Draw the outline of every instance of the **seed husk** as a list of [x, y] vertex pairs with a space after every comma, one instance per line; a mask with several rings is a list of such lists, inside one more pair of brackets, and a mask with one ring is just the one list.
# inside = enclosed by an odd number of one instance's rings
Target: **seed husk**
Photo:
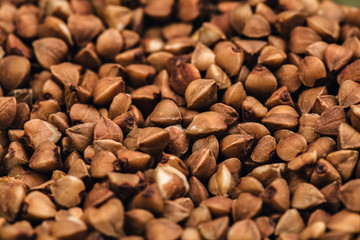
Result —
[[271, 164], [268, 164], [257, 167], [253, 169], [249, 175], [256, 178], [258, 180], [264, 185], [268, 185], [271, 182], [277, 178], [278, 178], [282, 177], [285, 171], [285, 164], [283, 163], [275, 163]]
[[67, 86], [72, 85], [76, 86], [79, 84], [80, 78], [80, 73], [81, 67], [77, 65], [67, 62], [66, 62], [50, 66], [50, 70], [56, 81], [62, 86]]
[[209, 221], [212, 219], [211, 214], [208, 207], [204, 205], [200, 205], [200, 206], [194, 209], [191, 213], [187, 221], [186, 222], [186, 227], [198, 227], [201, 223]]
[[352, 125], [355, 129], [359, 130], [359, 105], [352, 105], [350, 108], [349, 115], [350, 113], [350, 120]]
[[186, 195], [189, 190], [189, 184], [187, 180], [185, 175], [177, 169], [170, 166], [161, 166], [156, 168], [155, 173], [155, 177], [158, 188], [162, 195], [165, 199], [172, 199], [180, 197]]
[[41, 172], [51, 172], [61, 167], [60, 151], [59, 147], [54, 144], [55, 143], [48, 141], [46, 141], [39, 144], [34, 153], [30, 159], [29, 163], [29, 167], [33, 169], [34, 170]]
[[196, 177], [201, 180], [204, 180], [209, 178], [216, 169], [216, 160], [213, 154], [210, 149], [211, 148], [203, 148], [192, 153], [186, 161], [185, 163], [189, 169], [192, 175]]
[[20, 221], [13, 224], [3, 225], [5, 226], [1, 227], [0, 237], [3, 239], [15, 239], [23, 237], [26, 238], [32, 238], [34, 234], [34, 231], [30, 223], [30, 222], [23, 220], [24, 221]]
[[218, 218], [214, 220], [204, 223], [200, 224], [199, 227], [199, 231], [201, 235], [204, 239], [217, 239], [225, 237], [226, 233], [228, 229], [229, 219], [230, 218], [226, 216], [224, 217]]
[[12, 141], [8, 147], [8, 152], [6, 155], [2, 154], [4, 155], [2, 160], [3, 162], [3, 167], [8, 170], [15, 166], [19, 165], [23, 165], [28, 163], [29, 159], [28, 154], [27, 154], [25, 149], [19, 142], [15, 141], [13, 143]]
[[[227, 39], [226, 38], [226, 37], [222, 30], [214, 24], [213, 24], [209, 22], [204, 22], [201, 27], [198, 31], [198, 40], [207, 46], [210, 46], [214, 44], [219, 41]], [[196, 1], [198, 0], [194, 0]]]
[[298, 54], [305, 53], [307, 47], [313, 43], [319, 41], [321, 41], [321, 37], [313, 30], [311, 28], [299, 26], [293, 29], [290, 34], [289, 47], [290, 50], [294, 53]]
[[150, 185], [148, 185], [145, 189], [140, 192], [131, 200], [130, 205], [130, 209], [136, 209], [138, 208], [147, 210], [155, 214], [159, 214], [163, 212], [164, 206], [164, 201], [162, 196], [155, 183]]
[[15, 98], [13, 97], [0, 97], [0, 107], [1, 105], [0, 112], [0, 129], [5, 129], [9, 127], [13, 122], [16, 116], [17, 108], [17, 103]]
[[212, 216], [217, 217], [228, 215], [231, 211], [232, 205], [232, 201], [228, 198], [221, 196], [217, 196], [206, 199], [200, 204], [208, 207], [212, 215]]
[[314, 142], [308, 145], [308, 152], [316, 152], [317, 158], [326, 157], [330, 152], [335, 151], [336, 147], [336, 143], [335, 142], [332, 138], [328, 137], [321, 137]]
[[57, 129], [55, 126], [48, 122], [37, 119], [27, 121], [24, 125], [24, 127], [25, 133], [29, 142], [32, 146], [36, 148], [38, 146], [43, 142], [48, 140], [54, 143], [58, 142], [61, 136], [61, 134]]
[[25, 213], [29, 218], [34, 219], [46, 219], [54, 217], [56, 212], [56, 208], [54, 204], [47, 195], [38, 191], [34, 191], [30, 193], [29, 193], [24, 200], [25, 207], [26, 209]]
[[91, 14], [83, 15], [77, 14], [73, 14], [69, 17], [68, 22], [68, 27], [70, 31], [74, 37], [76, 43], [80, 46], [85, 46], [87, 42], [89, 42], [94, 38], [101, 32], [103, 31], [104, 27], [100, 19], [97, 17]]
[[186, 89], [190, 82], [191, 82], [196, 79], [200, 79], [202, 77], [201, 76], [198, 69], [193, 65], [188, 63], [183, 63], [181, 64], [175, 68], [175, 70], [171, 75], [170, 80], [170, 84], [173, 89], [178, 93], [182, 95], [184, 95]]
[[349, 49], [353, 52], [353, 56], [357, 57], [358, 55], [359, 57], [359, 53], [357, 47], [359, 43], [359, 39], [356, 37], [349, 37], [344, 41], [343, 46]]
[[20, 87], [24, 84], [28, 77], [31, 69], [31, 65], [29, 60], [27, 58], [19, 56], [12, 55], [1, 59], [0, 64], [0, 82], [3, 89], [9, 91]]
[[341, 183], [341, 177], [340, 175], [334, 166], [327, 161], [323, 159], [319, 159], [315, 167], [312, 176], [311, 174], [310, 182], [317, 187], [321, 188], [333, 182], [340, 181]]
[[181, 121], [182, 119], [180, 111], [174, 101], [166, 99], [164, 99], [158, 103], [154, 109], [154, 110], [149, 116], [149, 121], [157, 125], [162, 126], [166, 126], [175, 125], [182, 122]]
[[8, 221], [14, 221], [17, 216], [21, 209], [20, 209], [23, 202], [26, 196], [26, 189], [24, 183], [20, 180], [10, 177], [2, 177], [1, 179], [0, 188], [1, 196], [0, 194], [1, 202], [3, 203], [0, 208], [0, 216], [4, 218]]
[[[116, 155], [117, 159], [116, 163], [119, 163], [121, 167], [119, 171], [131, 172], [135, 172], [137, 171], [146, 169], [148, 166], [152, 164], [151, 160], [151, 156], [148, 154], [137, 151], [128, 150], [124, 149], [125, 150], [118, 150]], [[115, 166], [117, 167], [118, 165], [119, 164], [115, 164]]]
[[253, 150], [253, 152], [251, 154], [251, 160], [258, 163], [266, 163], [270, 161], [271, 161], [273, 155], [276, 149], [276, 141], [273, 136], [267, 135], [263, 137], [262, 137], [257, 144]]
[[108, 151], [102, 151], [98, 153], [97, 153], [92, 161], [90, 166], [89, 171], [92, 177], [99, 178], [103, 178], [107, 176], [107, 173], [114, 171], [120, 171], [122, 170], [121, 165], [121, 163], [119, 162], [114, 154]]
[[267, 186], [262, 194], [262, 198], [265, 204], [276, 211], [283, 212], [285, 212], [290, 206], [290, 194], [288, 185], [286, 181], [282, 178], [277, 178], [279, 179], [276, 179]]
[[227, 127], [226, 123], [225, 122], [225, 117], [221, 114], [217, 112], [211, 111], [207, 111], [209, 112], [204, 112], [199, 114], [195, 116], [190, 124], [187, 128], [186, 131], [190, 136], [197, 137], [206, 137], [214, 134], [215, 135], [221, 135], [226, 131]]
[[312, 172], [314, 166], [317, 160], [317, 155], [316, 151], [308, 151], [310, 152], [306, 152], [298, 156], [289, 162], [287, 166], [290, 170], [304, 174], [305, 176], [309, 176]]
[[82, 104], [78, 103], [73, 105], [72, 106], [69, 114], [72, 122], [75, 123], [98, 122], [97, 121], [100, 119], [100, 115], [96, 108], [93, 107], [85, 104]]
[[339, 181], [335, 181], [331, 183], [322, 188], [321, 191], [325, 197], [327, 202], [325, 203], [324, 207], [328, 209], [333, 209], [338, 211], [340, 209], [341, 203], [341, 202], [338, 196], [339, 195], [339, 191], [341, 184], [341, 182]]
[[220, 151], [222, 155], [226, 158], [230, 158], [235, 157], [243, 158], [247, 155], [251, 148], [253, 144], [253, 138], [251, 135], [243, 134], [233, 134], [225, 137], [224, 137], [220, 143]]
[[230, 15], [230, 23], [233, 28], [239, 33], [241, 33], [245, 25], [246, 20], [251, 17], [252, 13], [251, 6], [247, 3], [239, 3], [231, 10]]
[[217, 88], [216, 83], [214, 80], [208, 79], [199, 79], [192, 81], [187, 87], [185, 93], [185, 98], [187, 105], [188, 108], [197, 110], [206, 109], [216, 102], [217, 98]]
[[94, 140], [98, 140], [109, 139], [122, 143], [123, 141], [123, 133], [120, 127], [114, 123], [114, 122], [109, 119], [105, 117], [102, 117], [97, 123], [94, 128]]
[[329, 45], [327, 42], [319, 41], [318, 41], [309, 45], [306, 49], [306, 54], [312, 56], [316, 57], [323, 61], [325, 61], [325, 57], [326, 51]]
[[283, 213], [278, 222], [275, 228], [275, 235], [280, 235], [284, 233], [300, 233], [305, 227], [305, 225], [302, 218], [300, 214], [297, 210], [292, 208], [293, 209], [289, 209], [284, 213]]
[[324, 196], [314, 185], [307, 183], [303, 183], [299, 184], [294, 193], [292, 198], [291, 205], [292, 207], [300, 210], [304, 210], [313, 208], [322, 204], [326, 201]]
[[248, 193], [243, 193], [238, 196], [238, 198], [233, 201], [232, 208], [232, 214], [234, 221], [238, 221], [249, 218], [252, 218], [257, 215], [261, 212], [263, 202], [261, 198], [259, 197], [253, 196], [252, 194]]
[[194, 51], [191, 58], [191, 64], [192, 64], [200, 71], [204, 71], [208, 69], [211, 65], [215, 63], [215, 53], [209, 48], [205, 45], [203, 43], [199, 42], [195, 47]]
[[287, 57], [284, 51], [274, 46], [267, 46], [263, 48], [259, 56], [258, 60], [258, 64], [263, 65], [270, 68], [271, 69], [275, 69], [281, 66], [284, 61], [285, 61]]
[[124, 213], [124, 208], [122, 202], [118, 199], [113, 199], [108, 200], [104, 205], [100, 206], [102, 207], [96, 208], [90, 207], [86, 209], [84, 213], [86, 221], [97, 230], [107, 236], [118, 237], [123, 235]]
[[259, 123], [252, 122], [249, 122], [245, 123], [241, 123], [237, 126], [239, 133], [252, 135], [254, 137], [254, 141], [257, 142], [263, 137], [266, 135], [270, 135], [270, 133], [268, 129], [263, 125]]
[[288, 129], [292, 130], [296, 128], [298, 124], [298, 118], [299, 116], [295, 109], [289, 106], [285, 105], [280, 105], [271, 109], [262, 120], [262, 123], [266, 126], [267, 126], [272, 130]]
[[57, 204], [64, 207], [69, 208], [77, 206], [81, 201], [81, 193], [85, 190], [85, 186], [83, 182], [79, 179], [75, 177], [71, 176], [64, 176], [56, 181], [50, 185], [50, 189], [52, 193]]
[[245, 82], [245, 88], [248, 93], [260, 99], [269, 97], [276, 89], [277, 87], [277, 82], [275, 77], [265, 66], [259, 65], [254, 68], [253, 69], [248, 76]]
[[190, 186], [189, 195], [196, 205], [198, 205], [204, 200], [208, 198], [209, 198], [209, 194], [206, 188], [205, 187], [196, 177], [192, 176], [191, 178], [190, 176], [189, 182]]
[[284, 161], [290, 161], [303, 152], [307, 151], [307, 144], [306, 140], [302, 135], [298, 134], [295, 133], [281, 139], [278, 143], [276, 147], [276, 152], [279, 157]]
[[327, 223], [327, 228], [328, 228], [333, 231], [337, 231], [349, 233], [354, 233], [359, 231], [359, 225], [358, 223], [360, 219], [360, 215], [357, 213], [352, 212], [347, 210], [342, 210], [331, 216]]
[[360, 61], [358, 60], [355, 61], [343, 68], [343, 70], [338, 74], [337, 81], [340, 85], [341, 84], [346, 80], [351, 80], [356, 81], [356, 82], [360, 80], [360, 76], [358, 76], [357, 71], [360, 66]]
[[30, 119], [40, 119], [46, 121], [47, 121], [50, 115], [59, 111], [60, 109], [60, 107], [57, 101], [55, 100], [47, 100], [45, 101], [41, 101], [36, 105], [34, 105], [32, 106], [32, 110], [30, 114]]
[[303, 24], [305, 21], [306, 16], [304, 13], [297, 11], [286, 10], [278, 14], [278, 20], [276, 24], [275, 25], [279, 31], [283, 36], [288, 36], [293, 28]]
[[342, 107], [346, 108], [359, 103], [360, 102], [358, 93], [358, 89], [360, 89], [360, 85], [356, 82], [349, 80], [345, 80], [341, 85], [339, 89], [339, 105]]
[[86, 123], [77, 125], [67, 129], [66, 131], [66, 135], [70, 138], [76, 149], [82, 152], [86, 149], [87, 146], [90, 145], [93, 140], [94, 129], [96, 124], [95, 122], [89, 122], [91, 123]]
[[346, 123], [342, 123], [339, 125], [338, 132], [338, 143], [340, 148], [343, 149], [359, 149], [360, 145], [359, 147], [358, 141], [360, 138], [360, 133], [348, 124]]
[[123, 38], [119, 32], [114, 29], [109, 29], [100, 34], [97, 40], [96, 47], [97, 52], [103, 57], [113, 59], [117, 53], [121, 51], [123, 47]]
[[244, 27], [242, 30], [242, 34], [248, 37], [253, 38], [261, 38], [270, 35], [271, 30], [270, 29], [270, 25], [266, 18], [259, 14], [254, 14], [247, 18], [245, 22]]
[[314, 88], [308, 89], [304, 91], [300, 94], [298, 102], [301, 113], [309, 113], [313, 107], [318, 96], [327, 94], [327, 89], [324, 87], [316, 87], [318, 88]]
[[148, 65], [142, 64], [131, 64], [125, 68], [126, 74], [128, 75], [130, 83], [134, 86], [137, 87], [143, 86], [147, 84], [147, 83], [151, 83], [155, 75], [156, 71], [153, 67]]
[[[274, 46], [281, 50], [285, 51], [287, 47], [287, 45], [286, 41], [285, 41], [280, 37], [272, 35], [271, 35], [268, 37], [268, 41], [269, 45]], [[257, 6], [264, 6], [264, 4], [260, 4]]]
[[294, 107], [294, 104], [290, 94], [286, 86], [282, 86], [284, 87], [281, 87], [277, 90], [269, 97], [265, 103], [265, 105], [267, 108], [271, 108], [280, 105], [288, 105]]
[[253, 220], [249, 219], [245, 219], [237, 222], [232, 226], [230, 228], [227, 234], [227, 239], [232, 240], [238, 240], [242, 239], [247, 240], [253, 239], [254, 240], [260, 240], [261, 238], [261, 234], [256, 224]]
[[236, 45], [230, 42], [224, 41], [219, 43], [214, 47], [215, 61], [216, 65], [222, 68], [229, 76], [230, 77], [232, 77], [238, 74], [243, 63], [244, 59], [244, 53], [236, 47]]
[[169, 165], [170, 166], [175, 168], [181, 172], [187, 177], [189, 176], [189, 171], [187, 167], [183, 161], [179, 158], [174, 155], [163, 153], [161, 160], [158, 165], [159, 166]]
[[44, 84], [42, 90], [44, 99], [52, 99], [56, 100], [59, 104], [60, 105], [65, 105], [64, 92], [58, 84], [54, 81], [49, 79]]
[[298, 132], [306, 139], [307, 143], [311, 143], [318, 139], [320, 136], [320, 135], [314, 132], [316, 125], [317, 122], [320, 117], [318, 114], [303, 114], [299, 119], [299, 128]]
[[[165, 68], [167, 63], [174, 55], [170, 53], [163, 51], [159, 51], [149, 55], [147, 58], [147, 62], [148, 62], [155, 68], [157, 72], [159, 72]], [[195, 64], [195, 63], [196, 62], [192, 63]], [[195, 66], [198, 67], [200, 66]]]
[[[167, 41], [164, 46], [163, 49], [171, 53], [176, 54], [184, 54], [189, 52], [194, 49], [194, 43], [193, 39], [186, 37], [177, 37], [179, 38], [174, 38]], [[159, 42], [158, 41], [159, 49], [161, 49], [160, 47], [161, 43]], [[151, 45], [153, 46], [156, 44], [154, 43]], [[155, 41], [157, 40], [152, 40]]]
[[150, 154], [162, 152], [164, 150], [168, 143], [169, 139], [169, 132], [164, 129], [159, 128], [155, 127], [147, 127], [149, 128], [145, 128], [140, 132], [137, 143], [138, 148], [142, 151]]
[[164, 211], [164, 217], [172, 221], [176, 222], [180, 222], [186, 219], [194, 208], [194, 204], [190, 198], [179, 198], [173, 201], [169, 200], [165, 202]]
[[154, 219], [154, 215], [148, 211], [143, 209], [131, 209], [133, 210], [126, 211], [125, 214], [124, 228], [126, 228], [130, 233], [138, 235], [142, 235], [145, 231], [145, 227], [147, 223], [153, 219]]
[[112, 119], [113, 119], [122, 114], [126, 113], [129, 109], [131, 105], [131, 97], [129, 94], [123, 93], [118, 93], [113, 99], [111, 104], [109, 108], [109, 118]]
[[217, 104], [213, 104], [209, 109], [211, 111], [219, 112], [225, 116], [225, 121], [228, 126], [230, 126], [236, 122], [239, 117], [239, 115], [235, 109], [230, 106], [226, 104], [220, 103], [215, 103]]
[[358, 212], [360, 211], [358, 205], [359, 197], [359, 180], [358, 180], [354, 179], [356, 180], [351, 180], [345, 184], [341, 187], [339, 193], [339, 197], [342, 202], [348, 210]]
[[321, 115], [325, 110], [331, 107], [339, 105], [338, 99], [331, 95], [320, 95], [322, 96], [318, 96], [314, 104], [312, 111], [316, 113]]
[[242, 168], [242, 164], [240, 160], [241, 159], [235, 158], [229, 158], [223, 161], [224, 162], [219, 163], [218, 168], [221, 168], [223, 165], [227, 167], [236, 183], [238, 182], [240, 173], [241, 173]]
[[68, 48], [65, 42], [64, 42], [60, 39], [52, 37], [47, 37], [49, 38], [44, 38], [37, 40], [33, 42], [34, 52], [36, 57], [38, 61], [44, 68], [48, 69], [53, 65], [59, 64], [62, 59], [64, 59], [64, 58], [68, 51]]
[[33, 53], [31, 49], [24, 44], [20, 39], [13, 34], [9, 34], [6, 42], [5, 49], [8, 54], [16, 52], [19, 53], [20, 56], [23, 56], [29, 59], [29, 58], [33, 57]]
[[197, 240], [201, 240], [201, 237], [199, 231], [195, 228], [191, 228], [189, 227], [184, 229], [182, 234], [181, 239], [186, 240], [192, 240], [190, 239]]
[[185, 129], [182, 128], [181, 125], [175, 125], [173, 126], [167, 127], [166, 129], [169, 133], [169, 141], [167, 147], [167, 152], [176, 156], [179, 157], [183, 156], [188, 150], [190, 144], [188, 136], [186, 134]]
[[232, 197], [233, 199], [238, 197], [241, 193], [249, 193], [255, 196], [257, 196], [261, 194], [263, 192], [264, 188], [260, 181], [259, 181], [255, 178], [250, 176], [246, 176], [240, 178], [238, 183], [233, 192], [232, 193]]
[[316, 210], [310, 215], [310, 216], [307, 223], [309, 225], [316, 222], [321, 221], [326, 223], [331, 216], [331, 215], [324, 210], [320, 209]]
[[240, 82], [238, 82], [228, 87], [223, 96], [222, 102], [233, 107], [237, 112], [240, 112], [242, 105], [243, 102], [247, 96], [243, 84]]
[[230, 87], [231, 83], [231, 81], [228, 75], [218, 66], [214, 64], [212, 64], [206, 69], [206, 73], [205, 78], [215, 80], [216, 84], [220, 90], [225, 89], [226, 89]]
[[181, 227], [177, 224], [169, 220], [162, 218], [158, 219], [154, 219], [147, 223], [146, 226], [146, 232], [145, 234], [147, 239], [152, 240], [162, 238], [176, 239], [180, 237], [183, 231]]
[[149, 2], [149, 3], [145, 9], [145, 13], [150, 17], [155, 19], [163, 21], [168, 19], [170, 17], [171, 11], [172, 6], [173, 8], [174, 2], [175, 1], [169, 0], [162, 3], [159, 1], [153, 0]]
[[94, 89], [93, 96], [93, 100], [95, 104], [104, 106], [110, 104], [113, 98], [118, 94], [125, 91], [125, 84], [122, 78], [123, 77], [104, 77], [99, 80]]
[[81, 220], [77, 218], [73, 217], [73, 218], [62, 219], [55, 222], [51, 224], [50, 229], [51, 234], [59, 238], [80, 238], [85, 236], [87, 229], [87, 227], [85, 223]]
[[251, 96], [247, 96], [242, 103], [242, 107], [241, 109], [242, 115], [242, 119], [245, 121], [258, 121], [262, 119], [267, 114], [268, 110], [265, 106], [255, 98]]
[[217, 170], [212, 176], [209, 180], [208, 185], [209, 192], [213, 194], [214, 195], [219, 195], [227, 197], [233, 190], [235, 186], [235, 180], [232, 175], [228, 167], [224, 164], [220, 166], [219, 166]]
[[183, 96], [181, 96], [175, 92], [174, 91], [170, 86], [169, 79], [169, 75], [166, 70], [162, 70], [156, 77], [154, 81], [154, 85], [157, 85], [160, 91], [162, 101], [163, 100], [168, 99], [172, 100], [179, 106], [185, 106], [186, 104], [185, 100]]
[[326, 160], [330, 162], [338, 171], [344, 181], [348, 180], [351, 176], [354, 170], [356, 162], [358, 158], [358, 152], [354, 150], [340, 150], [330, 153], [326, 158]]
[[316, 132], [325, 135], [337, 135], [339, 126], [346, 121], [345, 117], [345, 113], [343, 109], [337, 106], [333, 106], [335, 107], [330, 107], [325, 110], [320, 116], [320, 117], [317, 122], [315, 129]]
[[340, 28], [339, 23], [331, 19], [326, 18], [321, 16], [313, 16], [307, 18], [307, 23], [310, 28], [317, 32], [320, 36], [329, 41], [333, 41], [338, 39], [340, 34]]
[[319, 58], [311, 56], [308, 56], [301, 60], [299, 67], [299, 74], [300, 80], [303, 84], [305, 86], [310, 87], [314, 87], [319, 80], [326, 78], [326, 69], [324, 64]]
[[38, 28], [38, 35], [41, 37], [56, 37], [60, 38], [65, 41], [72, 46], [74, 44], [71, 35], [70, 31], [65, 23], [60, 18], [52, 16], [47, 16], [44, 21]]
[[328, 67], [330, 71], [336, 71], [344, 67], [351, 58], [353, 54], [350, 50], [342, 46], [334, 44], [330, 44], [327, 48], [325, 52], [325, 59], [327, 66]]

